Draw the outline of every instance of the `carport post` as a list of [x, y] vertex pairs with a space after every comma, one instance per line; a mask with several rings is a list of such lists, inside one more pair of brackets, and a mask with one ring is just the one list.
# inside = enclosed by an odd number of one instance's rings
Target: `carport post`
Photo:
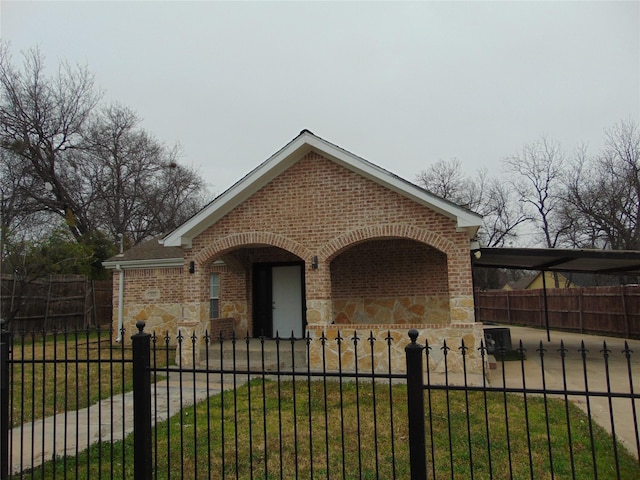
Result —
[[547, 341], [550, 341], [550, 336], [549, 317], [547, 293], [546, 280], [546, 271], [542, 270], [543, 290], [543, 300], [545, 320], [547, 337]]

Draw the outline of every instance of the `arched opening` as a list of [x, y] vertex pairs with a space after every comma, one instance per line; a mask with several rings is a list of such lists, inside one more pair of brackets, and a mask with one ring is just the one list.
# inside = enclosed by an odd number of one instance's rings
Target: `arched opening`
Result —
[[[234, 318], [234, 329], [237, 335], [243, 336], [248, 333], [252, 337], [264, 336], [270, 338], [278, 334], [282, 337], [288, 337], [292, 334], [298, 338], [303, 337], [306, 322], [305, 285], [305, 263], [301, 258], [286, 250], [270, 245], [253, 244], [225, 251], [223, 255], [210, 257], [205, 263], [208, 284], [204, 290], [209, 296], [210, 312], [216, 311], [221, 319]], [[217, 312], [215, 308], [217, 298], [219, 302]], [[212, 323], [217, 320], [210, 316]]]
[[379, 238], [362, 242], [344, 250], [331, 261], [331, 285], [332, 315], [334, 324], [368, 325], [373, 324], [403, 325], [416, 324], [449, 324], [450, 315], [448, 269], [446, 254], [423, 243], [413, 240], [397, 238]]

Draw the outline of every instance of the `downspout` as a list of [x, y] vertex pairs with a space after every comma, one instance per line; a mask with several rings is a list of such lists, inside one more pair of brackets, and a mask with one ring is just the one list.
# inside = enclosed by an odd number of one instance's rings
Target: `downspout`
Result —
[[115, 269], [119, 272], [119, 281], [118, 304], [118, 335], [115, 341], [119, 343], [122, 341], [123, 319], [123, 312], [124, 290], [124, 272], [122, 269], [120, 264], [117, 264]]

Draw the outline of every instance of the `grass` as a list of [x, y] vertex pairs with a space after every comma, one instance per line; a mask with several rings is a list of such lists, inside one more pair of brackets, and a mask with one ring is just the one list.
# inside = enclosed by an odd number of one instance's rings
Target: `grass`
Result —
[[[10, 364], [12, 380], [10, 406], [11, 410], [10, 421], [11, 427], [59, 413], [81, 409], [115, 395], [133, 390], [132, 378], [131, 349], [112, 342], [111, 332], [107, 330], [97, 331], [93, 330], [68, 333], [47, 334], [33, 333], [14, 336], [12, 358], [16, 363]], [[162, 365], [163, 358], [159, 358], [159, 365]]]
[[[343, 478], [409, 478], [408, 428], [405, 385], [396, 385], [347, 382], [265, 381], [258, 379], [233, 391], [214, 396], [158, 425], [153, 432], [155, 471], [158, 479], [181, 478]], [[615, 462], [612, 437], [594, 424], [593, 440], [589, 433], [589, 419], [576, 407], [570, 404], [568, 418], [563, 400], [527, 396], [527, 409], [522, 396], [506, 395], [498, 393], [487, 393], [487, 415], [483, 393], [433, 390], [425, 394], [425, 412], [428, 468], [434, 478], [476, 479], [532, 478], [549, 479], [553, 470], [555, 479], [582, 478], [617, 478], [616, 462], [620, 469], [620, 478], [640, 478], [639, 462], [617, 444], [619, 457]], [[60, 478], [133, 478], [133, 440], [131, 436], [111, 449], [96, 444], [76, 459], [47, 463], [34, 474], [34, 478], [53, 478], [55, 468]], [[568, 424], [571, 428], [571, 442], [568, 437]]]

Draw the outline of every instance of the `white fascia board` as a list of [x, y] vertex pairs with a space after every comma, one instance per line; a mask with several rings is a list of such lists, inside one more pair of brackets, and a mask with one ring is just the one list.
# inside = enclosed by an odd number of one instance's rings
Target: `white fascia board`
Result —
[[296, 138], [286, 146], [264, 162], [219, 196], [209, 205], [181, 226], [160, 241], [164, 246], [180, 246], [191, 249], [192, 239], [243, 202], [274, 178], [283, 172], [311, 150], [306, 139], [310, 134], [305, 132]]
[[319, 152], [339, 164], [414, 201], [430, 208], [445, 216], [456, 220], [458, 231], [466, 231], [471, 237], [475, 235], [482, 222], [482, 216], [434, 195], [382, 169], [367, 161], [317, 137], [312, 137], [309, 143], [315, 147]]
[[174, 258], [170, 259], [154, 259], [140, 260], [118, 261], [107, 261], [102, 263], [103, 266], [108, 269], [115, 269], [119, 267], [123, 269], [150, 268], [158, 268], [181, 267], [185, 265], [183, 258]]
[[218, 197], [209, 205], [181, 226], [160, 241], [166, 246], [179, 246], [191, 249], [192, 239], [243, 202], [274, 178], [286, 170], [306, 154], [313, 150], [340, 165], [419, 203], [428, 207], [449, 218], [456, 219], [458, 231], [466, 231], [472, 238], [481, 224], [482, 217], [432, 194], [349, 152], [309, 132], [305, 131]]

